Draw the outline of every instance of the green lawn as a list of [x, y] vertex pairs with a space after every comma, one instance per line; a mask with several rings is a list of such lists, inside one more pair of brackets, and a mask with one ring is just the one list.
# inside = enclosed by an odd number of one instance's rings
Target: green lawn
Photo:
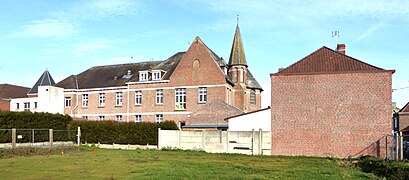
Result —
[[112, 179], [213, 179], [370, 179], [376, 177], [372, 175], [364, 173], [352, 168], [338, 166], [335, 161], [325, 158], [303, 157], [263, 156], [254, 156], [230, 154], [210, 154], [202, 152], [184, 151], [131, 150], [117, 150], [97, 149], [97, 156], [94, 158], [93, 149], [88, 148], [84, 151], [70, 154], [45, 156], [20, 157], [4, 159], [0, 159], [0, 175], [1, 179]]

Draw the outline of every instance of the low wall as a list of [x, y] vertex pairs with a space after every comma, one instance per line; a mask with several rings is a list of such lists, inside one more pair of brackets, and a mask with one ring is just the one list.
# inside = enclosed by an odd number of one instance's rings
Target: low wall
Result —
[[158, 136], [158, 149], [167, 148], [175, 148], [187, 150], [202, 150], [206, 152], [213, 153], [236, 153], [254, 155], [271, 155], [271, 133], [268, 131], [220, 131], [216, 130], [212, 131], [207, 130], [201, 131], [192, 131], [170, 130], [163, 130], [159, 129]]

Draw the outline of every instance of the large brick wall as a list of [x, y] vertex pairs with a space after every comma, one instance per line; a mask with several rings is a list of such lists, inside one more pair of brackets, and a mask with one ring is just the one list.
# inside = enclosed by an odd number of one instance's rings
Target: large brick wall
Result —
[[392, 77], [391, 72], [385, 71], [376, 73], [352, 73], [301, 75], [271, 75], [272, 148], [272, 154], [279, 155], [331, 156], [343, 158], [350, 156], [357, 156], [365, 154], [382, 155], [385, 150], [382, 143], [376, 142], [386, 134], [390, 134], [392, 129], [391, 124], [391, 89]]
[[10, 111], [10, 101], [6, 100], [0, 100], [0, 110], [6, 111]]

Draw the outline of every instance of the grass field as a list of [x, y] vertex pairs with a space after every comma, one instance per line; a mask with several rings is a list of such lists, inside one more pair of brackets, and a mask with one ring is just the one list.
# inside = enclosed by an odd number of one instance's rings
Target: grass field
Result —
[[371, 179], [375, 177], [371, 174], [366, 174], [353, 168], [338, 166], [335, 161], [325, 158], [303, 157], [263, 156], [254, 156], [231, 154], [210, 154], [202, 152], [186, 151], [130, 150], [119, 150], [97, 149], [97, 156], [94, 156], [93, 149], [87, 147], [85, 151], [60, 155], [22, 157], [0, 159], [0, 175], [1, 179], [142, 179], [257, 179]]

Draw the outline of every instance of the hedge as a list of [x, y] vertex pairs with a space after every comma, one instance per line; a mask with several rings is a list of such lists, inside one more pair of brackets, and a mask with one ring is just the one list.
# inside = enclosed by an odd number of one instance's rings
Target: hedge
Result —
[[376, 157], [368, 156], [364, 156], [360, 158], [359, 157], [357, 165], [360, 167], [363, 172], [372, 173], [378, 176], [383, 177], [387, 179], [409, 179], [409, 162], [407, 161], [389, 161]]
[[152, 123], [148, 122], [136, 123], [116, 122], [112, 121], [72, 121], [69, 125], [69, 129], [76, 130], [78, 126], [81, 127], [81, 143], [95, 143], [110, 144], [114, 143], [119, 144], [135, 144], [144, 145], [148, 144], [157, 145], [158, 129], [159, 128], [166, 130], [174, 130], [178, 129], [177, 125], [172, 121], [167, 121], [160, 123]]
[[[71, 116], [66, 115], [46, 113], [18, 112], [4, 111], [0, 111], [0, 129], [8, 129], [17, 128], [17, 135], [22, 135], [23, 139], [17, 139], [18, 143], [25, 142], [32, 142], [32, 131], [24, 130], [20, 129], [46, 129], [44, 130], [35, 130], [35, 142], [49, 141], [49, 135], [48, 129], [61, 130], [66, 130], [69, 124], [72, 120]], [[11, 130], [0, 130], [0, 143], [4, 143], [11, 142]], [[54, 138], [60, 140], [69, 140], [74, 139], [70, 136], [75, 136], [67, 133], [59, 134], [56, 131]]]

